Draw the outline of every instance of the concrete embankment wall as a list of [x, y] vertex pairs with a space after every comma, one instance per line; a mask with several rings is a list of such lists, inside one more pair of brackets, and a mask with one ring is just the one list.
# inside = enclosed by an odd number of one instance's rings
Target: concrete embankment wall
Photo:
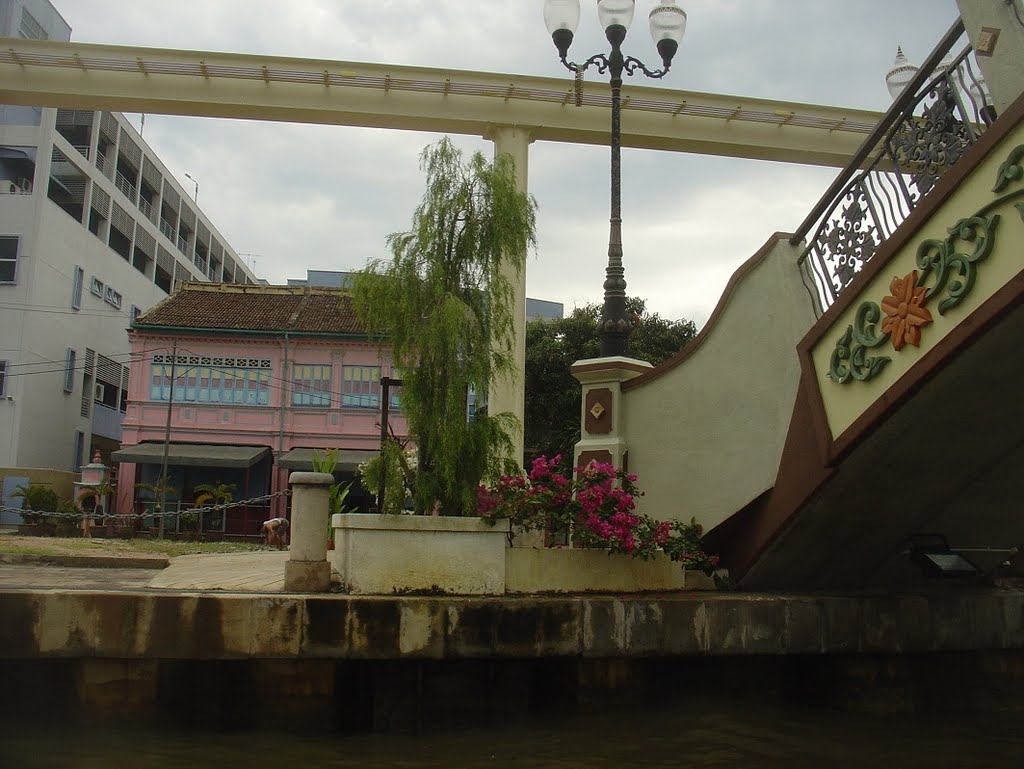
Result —
[[125, 724], [173, 724], [192, 727], [295, 728], [398, 731], [443, 728], [551, 709], [558, 712], [692, 702], [698, 709], [705, 698], [725, 695], [880, 712], [1024, 708], [1024, 593], [1011, 590], [972, 590], [901, 596], [791, 596], [686, 594], [621, 598], [599, 596], [504, 598], [297, 596], [12, 591], [0, 594], [0, 669], [6, 713]]
[[419, 660], [571, 657], [718, 656], [869, 653], [916, 653], [1024, 649], [1024, 591], [979, 588], [895, 596], [815, 596], [720, 593], [685, 593], [661, 596], [562, 596], [489, 599], [449, 597], [372, 597], [295, 595], [56, 591], [11, 590], [0, 594], [0, 660], [93, 657], [119, 659], [312, 659]]

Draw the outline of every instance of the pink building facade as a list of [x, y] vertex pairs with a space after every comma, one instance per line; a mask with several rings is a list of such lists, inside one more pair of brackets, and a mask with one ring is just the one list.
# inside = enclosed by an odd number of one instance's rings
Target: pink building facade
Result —
[[[196, 486], [223, 484], [231, 487], [235, 502], [274, 495], [270, 500], [230, 508], [222, 527], [226, 533], [255, 535], [265, 517], [287, 514], [287, 498], [277, 493], [287, 488], [291, 470], [309, 470], [313, 450], [338, 449], [337, 479], [354, 480], [358, 463], [376, 454], [380, 441], [382, 377], [397, 376], [388, 355], [364, 335], [344, 292], [332, 288], [185, 284], [180, 291], [134, 321], [130, 334], [132, 358], [127, 410], [123, 423], [122, 448], [113, 455], [118, 462], [117, 511], [142, 511], [151, 504], [167, 452], [168, 510], [172, 504], [187, 507], [196, 501]], [[395, 391], [389, 394], [390, 426], [397, 436], [406, 434]], [[356, 483], [348, 501], [368, 510], [371, 499]]]

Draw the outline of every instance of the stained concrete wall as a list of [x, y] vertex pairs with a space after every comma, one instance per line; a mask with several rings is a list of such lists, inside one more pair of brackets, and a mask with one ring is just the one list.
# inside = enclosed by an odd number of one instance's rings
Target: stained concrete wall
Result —
[[562, 597], [486, 598], [221, 595], [20, 591], [0, 593], [0, 659], [50, 659], [92, 657], [119, 659], [408, 659], [482, 659], [563, 657], [724, 656], [965, 651], [988, 649], [1024, 649], [1024, 590], [948, 589], [938, 593], [897, 596], [795, 596], [744, 594], [679, 594], [662, 598]]

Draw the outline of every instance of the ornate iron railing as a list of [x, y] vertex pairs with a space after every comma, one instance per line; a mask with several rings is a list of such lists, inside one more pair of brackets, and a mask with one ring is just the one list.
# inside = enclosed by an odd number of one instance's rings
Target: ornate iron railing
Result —
[[956, 22], [926, 61], [848, 165], [797, 230], [790, 243], [797, 245], [813, 232], [799, 261], [803, 278], [820, 314], [829, 307], [948, 169], [955, 164], [996, 116], [960, 20]]

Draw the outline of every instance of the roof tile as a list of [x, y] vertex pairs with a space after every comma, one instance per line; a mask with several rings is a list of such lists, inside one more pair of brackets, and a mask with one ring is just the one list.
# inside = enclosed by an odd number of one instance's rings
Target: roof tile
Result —
[[201, 330], [251, 331], [339, 334], [365, 334], [365, 329], [356, 316], [348, 293], [340, 289], [300, 286], [264, 286], [197, 283], [184, 283], [177, 292], [137, 318], [133, 326], [141, 328], [171, 327]]

